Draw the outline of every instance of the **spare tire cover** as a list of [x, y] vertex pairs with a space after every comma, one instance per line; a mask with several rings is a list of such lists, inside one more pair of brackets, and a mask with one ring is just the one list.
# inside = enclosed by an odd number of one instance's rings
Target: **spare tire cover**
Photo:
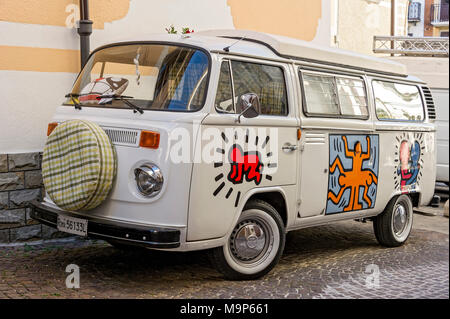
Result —
[[103, 202], [112, 188], [117, 168], [115, 150], [108, 137], [101, 127], [92, 122], [84, 120], [71, 120], [58, 125], [53, 131], [48, 138], [43, 152], [42, 169], [43, 180], [46, 192], [56, 205], [65, 210], [89, 210], [95, 208]]

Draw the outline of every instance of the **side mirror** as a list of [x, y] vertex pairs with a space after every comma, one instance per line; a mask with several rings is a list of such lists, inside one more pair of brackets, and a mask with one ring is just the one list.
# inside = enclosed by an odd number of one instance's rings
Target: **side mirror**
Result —
[[248, 93], [240, 96], [238, 103], [237, 108], [240, 112], [238, 117], [236, 120], [236, 122], [240, 123], [240, 117], [243, 116], [246, 118], [253, 118], [257, 116], [261, 113], [261, 110], [258, 96], [256, 94], [252, 93]]

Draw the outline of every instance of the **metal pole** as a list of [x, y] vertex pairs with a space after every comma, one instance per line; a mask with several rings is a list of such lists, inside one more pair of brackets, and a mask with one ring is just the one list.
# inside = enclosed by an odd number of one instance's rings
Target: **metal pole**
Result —
[[[395, 35], [395, 4], [396, 6], [395, 0], [391, 0], [391, 24], [390, 29], [391, 37], [394, 37]], [[391, 50], [394, 50], [395, 46], [394, 41], [396, 40], [392, 39], [391, 42]], [[392, 54], [391, 52], [391, 56], [394, 56], [393, 52]]]
[[90, 43], [89, 38], [92, 32], [92, 26], [93, 22], [89, 18], [89, 7], [88, 0], [80, 0], [80, 16], [79, 27], [77, 30], [80, 37], [80, 42], [81, 64], [81, 68], [83, 68], [87, 61], [90, 51]]

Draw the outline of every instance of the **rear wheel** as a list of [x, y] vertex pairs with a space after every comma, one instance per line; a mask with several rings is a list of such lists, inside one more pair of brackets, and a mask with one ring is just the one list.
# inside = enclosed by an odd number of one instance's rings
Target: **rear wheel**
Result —
[[396, 247], [402, 245], [408, 238], [412, 229], [413, 219], [413, 207], [411, 199], [408, 195], [401, 195], [393, 198], [387, 205], [383, 213], [375, 217], [373, 221], [373, 226], [375, 235], [379, 243], [384, 246], [391, 247]]
[[252, 200], [245, 207], [232, 233], [224, 246], [211, 250], [211, 258], [212, 262], [220, 272], [222, 272], [227, 279], [236, 280], [250, 280], [260, 278], [269, 272], [278, 262], [284, 249], [285, 241], [285, 231], [283, 222], [280, 216], [274, 208], [266, 202], [259, 200]]

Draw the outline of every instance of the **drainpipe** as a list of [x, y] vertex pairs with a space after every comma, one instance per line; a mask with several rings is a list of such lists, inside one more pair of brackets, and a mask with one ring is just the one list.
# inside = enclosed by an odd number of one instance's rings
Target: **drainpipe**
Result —
[[92, 32], [92, 26], [93, 22], [89, 18], [89, 9], [88, 0], [80, 0], [80, 17], [79, 26], [77, 30], [80, 37], [80, 41], [81, 63], [81, 69], [87, 61], [90, 51], [90, 43], [89, 38]]

